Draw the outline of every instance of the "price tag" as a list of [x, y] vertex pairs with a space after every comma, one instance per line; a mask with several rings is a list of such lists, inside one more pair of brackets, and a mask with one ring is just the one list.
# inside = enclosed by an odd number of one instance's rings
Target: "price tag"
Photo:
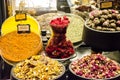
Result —
[[18, 23], [17, 28], [18, 33], [30, 33], [30, 24], [19, 24]]
[[107, 2], [101, 2], [100, 5], [101, 10], [102, 9], [113, 8], [113, 2], [111, 1]]
[[19, 13], [15, 15], [15, 20], [17, 21], [26, 20], [27, 18], [26, 14], [24, 13]]

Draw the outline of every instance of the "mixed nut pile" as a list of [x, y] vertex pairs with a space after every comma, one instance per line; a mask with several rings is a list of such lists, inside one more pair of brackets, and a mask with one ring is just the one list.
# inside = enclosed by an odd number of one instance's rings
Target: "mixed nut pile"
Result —
[[93, 54], [85, 56], [84, 57], [75, 61], [71, 63], [70, 67], [73, 72], [74, 73], [79, 76], [86, 78], [93, 79], [102, 79], [111, 78], [116, 76], [120, 74], [120, 65], [116, 62], [112, 60], [110, 60], [110, 59], [106, 57], [101, 54]]
[[109, 9], [107, 10], [95, 10], [90, 13], [89, 18], [89, 19], [86, 24], [90, 27], [97, 30], [104, 31], [120, 31], [120, 13], [116, 10]]
[[32, 56], [31, 58], [19, 63], [14, 67], [12, 71], [14, 76], [12, 76], [22, 80], [54, 80], [58, 77], [65, 71], [63, 65], [57, 61], [49, 58], [50, 57], [48, 57], [41, 55], [35, 55], [37, 56]]

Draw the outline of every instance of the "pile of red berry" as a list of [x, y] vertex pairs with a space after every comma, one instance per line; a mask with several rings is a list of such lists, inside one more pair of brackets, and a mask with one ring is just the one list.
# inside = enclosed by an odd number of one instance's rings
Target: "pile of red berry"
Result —
[[58, 27], [62, 28], [67, 27], [70, 22], [68, 18], [65, 16], [63, 18], [59, 17], [61, 18], [58, 18], [51, 20], [50, 25], [53, 27], [58, 28]]

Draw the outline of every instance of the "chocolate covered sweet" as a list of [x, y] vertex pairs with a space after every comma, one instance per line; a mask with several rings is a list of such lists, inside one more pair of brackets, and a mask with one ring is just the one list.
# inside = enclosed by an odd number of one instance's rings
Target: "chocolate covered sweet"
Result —
[[[120, 13], [116, 10], [109, 9], [107, 10], [95, 10], [91, 12], [89, 16], [90, 16], [90, 17], [87, 23], [88, 26], [97, 30], [98, 30], [102, 31], [100, 30], [105, 31], [119, 31], [120, 23]], [[94, 23], [94, 27], [92, 26]]]

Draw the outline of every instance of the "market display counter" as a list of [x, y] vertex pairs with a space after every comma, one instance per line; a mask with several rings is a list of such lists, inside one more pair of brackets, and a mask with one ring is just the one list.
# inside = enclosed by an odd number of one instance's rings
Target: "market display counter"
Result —
[[[62, 77], [61, 80], [80, 80], [79, 77], [76, 76], [72, 74], [69, 70], [68, 66], [70, 62], [75, 60], [79, 58], [83, 58], [82, 57], [91, 53], [91, 48], [89, 47], [84, 46], [86, 45], [81, 45], [83, 46], [78, 46], [80, 47], [76, 48], [76, 52], [77, 56], [75, 58], [71, 59], [69, 60], [71, 61], [67, 61], [66, 69], [65, 73]], [[2, 60], [1, 59], [1, 63], [0, 66], [1, 64], [0, 68], [2, 68], [0, 71], [2, 71], [2, 74], [1, 79], [7, 80], [5, 79], [10, 79], [10, 73], [12, 66], [11, 66]], [[120, 62], [120, 57], [119, 59], [120, 55], [119, 51], [115, 51], [115, 54], [114, 52], [110, 52], [109, 54], [106, 52], [105, 52], [102, 54], [110, 58], [116, 60], [114, 61]], [[120, 80], [120, 77], [116, 78], [119, 80]], [[83, 80], [82, 78], [81, 80]], [[112, 80], [114, 80], [113, 78]]]

